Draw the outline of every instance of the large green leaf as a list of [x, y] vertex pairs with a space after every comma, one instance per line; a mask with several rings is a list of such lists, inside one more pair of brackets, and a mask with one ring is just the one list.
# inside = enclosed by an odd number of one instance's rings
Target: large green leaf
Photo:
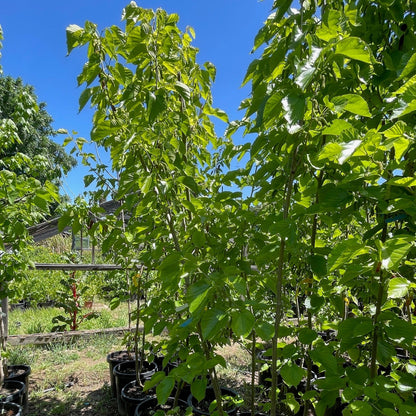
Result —
[[79, 46], [80, 41], [84, 32], [84, 29], [77, 25], [73, 24], [70, 24], [66, 29], [66, 36], [67, 50], [69, 54], [76, 46]]
[[391, 298], [403, 298], [408, 292], [411, 283], [406, 279], [403, 277], [394, 277], [389, 281], [388, 286], [388, 297]]
[[327, 265], [329, 271], [333, 271], [340, 267], [344, 266], [348, 263], [355, 258], [360, 255], [368, 252], [368, 250], [364, 244], [356, 238], [352, 238], [347, 240], [346, 240], [339, 243], [334, 247], [328, 257]]
[[335, 357], [331, 348], [327, 346], [318, 346], [310, 351], [310, 356], [313, 361], [321, 364], [326, 373], [326, 376], [332, 376], [338, 374], [339, 370], [338, 371], [337, 361]]
[[226, 312], [222, 310], [217, 308], [213, 308], [206, 311], [203, 315], [201, 321], [202, 336], [207, 340], [217, 337], [219, 333], [228, 323], [228, 316]]
[[301, 381], [306, 374], [306, 370], [298, 366], [291, 363], [286, 363], [288, 364], [283, 365], [280, 370], [280, 373], [285, 383], [289, 386], [298, 386]]
[[335, 53], [345, 56], [345, 57], [371, 64], [372, 60], [371, 50], [369, 46], [361, 39], [357, 37], [348, 37], [341, 40], [336, 44]]
[[249, 336], [253, 328], [255, 321], [253, 314], [247, 309], [232, 311], [232, 316], [231, 327], [236, 336], [245, 338]]
[[408, 235], [399, 235], [391, 238], [386, 241], [381, 249], [381, 259], [383, 268], [389, 270], [397, 270], [402, 260], [407, 254], [411, 247], [414, 241], [414, 236]]
[[352, 415], [361, 416], [370, 416], [373, 414], [372, 407], [369, 403], [361, 401], [354, 401], [346, 408], [352, 411]]
[[165, 377], [157, 386], [156, 389], [156, 393], [158, 400], [159, 404], [164, 404], [170, 396], [172, 392], [175, 385], [175, 379], [172, 377], [167, 376], [169, 377]]
[[369, 110], [368, 104], [363, 97], [357, 94], [345, 94], [343, 95], [334, 97], [331, 101], [335, 105], [335, 110], [340, 114], [344, 112], [344, 111], [348, 111], [354, 114], [365, 117], [370, 117], [372, 116]]
[[189, 309], [192, 314], [194, 312], [203, 304], [211, 290], [211, 286], [208, 281], [204, 280], [199, 280], [193, 284], [188, 288], [187, 295], [187, 300], [189, 304]]

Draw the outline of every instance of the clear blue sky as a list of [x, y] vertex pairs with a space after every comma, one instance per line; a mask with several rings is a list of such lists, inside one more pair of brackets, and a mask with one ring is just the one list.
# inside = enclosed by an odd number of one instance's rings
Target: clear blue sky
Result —
[[[77, 24], [83, 26], [86, 20], [96, 23], [101, 29], [114, 24], [120, 24], [122, 9], [130, 2], [119, 0], [22, 0], [16, 1], [8, 0], [2, 2], [0, 10], [0, 24], [3, 29], [4, 37], [1, 63], [5, 75], [22, 78], [25, 83], [33, 85], [39, 100], [47, 103], [47, 110], [54, 120], [54, 127], [75, 131], [82, 137], [89, 138], [92, 112], [88, 110], [78, 113], [78, 97], [83, 89], [77, 87], [76, 78], [85, 62], [85, 50], [76, 50], [67, 58], [65, 30], [69, 24]], [[162, 7], [171, 13], [176, 12], [180, 17], [179, 27], [193, 26], [196, 33], [195, 46], [199, 48], [198, 62], [211, 61], [217, 68], [217, 79], [213, 89], [214, 105], [223, 109], [228, 113], [231, 120], [241, 118], [242, 114], [237, 111], [239, 104], [249, 93], [249, 88], [240, 89], [240, 86], [248, 66], [255, 57], [250, 54], [255, 36], [270, 12], [273, 0], [242, 0], [138, 0], [137, 4], [142, 7], [155, 8]], [[69, 174], [64, 183], [64, 190], [72, 198], [84, 192], [82, 177], [88, 172], [80, 166]], [[57, 142], [63, 142], [64, 136], [56, 138]], [[224, 131], [217, 131], [220, 136]]]

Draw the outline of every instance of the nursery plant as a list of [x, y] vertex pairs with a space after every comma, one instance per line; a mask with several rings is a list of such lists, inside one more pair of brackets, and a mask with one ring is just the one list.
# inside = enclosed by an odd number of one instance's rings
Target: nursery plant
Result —
[[210, 88], [215, 76], [215, 68], [210, 62], [200, 66], [196, 61], [197, 49], [192, 46], [193, 28], [187, 28], [184, 33], [177, 27], [179, 16], [160, 10], [143, 9], [132, 2], [123, 10], [124, 28], [113, 26], [100, 33], [91, 21], [84, 26], [70, 25], [67, 30], [68, 51], [86, 44], [88, 61], [78, 79], [79, 85], [86, 84], [80, 98], [80, 110], [89, 102], [95, 107], [94, 123], [90, 139], [111, 153], [112, 165], [94, 164], [88, 152], [84, 150], [85, 139], [78, 139], [75, 144], [86, 163], [91, 163], [91, 174], [85, 178], [87, 184], [94, 182], [98, 190], [93, 195], [98, 200], [110, 195], [120, 202], [120, 210], [91, 226], [91, 231], [101, 235], [103, 251], [116, 262], [131, 268], [141, 265], [144, 269], [156, 271], [159, 291], [140, 314], [144, 322], [145, 331], [159, 333], [166, 327], [170, 334], [168, 352], [182, 347], [181, 365], [173, 377], [157, 373], [159, 400], [164, 403], [174, 387], [176, 377], [187, 382], [200, 399], [204, 396], [206, 383], [205, 375], [210, 372], [221, 414], [220, 392], [214, 366], [223, 362], [212, 347], [225, 340], [229, 321], [227, 298], [218, 298], [219, 293], [225, 294], [228, 277], [224, 269], [229, 249], [227, 236], [223, 235], [218, 215], [223, 215], [221, 207], [229, 201], [233, 204], [233, 193], [221, 191], [218, 178], [223, 162], [221, 155], [222, 140], [216, 136], [211, 116], [228, 121], [223, 112], [213, 107]]
[[[104, 253], [127, 268], [143, 267], [156, 273], [152, 295], [140, 312], [145, 332], [160, 334], [165, 327], [170, 334], [163, 346], [168, 358], [179, 356], [179, 366], [167, 375], [159, 371], [152, 380], [160, 402], [165, 402], [178, 381], [189, 383], [196, 398], [203, 398], [207, 382], [205, 376], [209, 372], [219, 406], [217, 412], [223, 414], [215, 366], [226, 364], [214, 348], [233, 339], [250, 339], [253, 357], [258, 339], [272, 343], [270, 413], [275, 416], [283, 403], [295, 412], [325, 414], [329, 409], [347, 414], [412, 414], [416, 362], [396, 357], [397, 348], [404, 349], [408, 359], [414, 352], [414, 215], [414, 89], [416, 69], [413, 1], [307, 1], [298, 3], [275, 1], [273, 11], [254, 40], [254, 49], [262, 55], [249, 66], [244, 83], [251, 83], [252, 93], [241, 105], [246, 114], [242, 121], [229, 123], [228, 138], [240, 127], [257, 138], [240, 147], [216, 136], [210, 116], [227, 121], [225, 113], [213, 107], [210, 90], [216, 70], [209, 62], [201, 67], [196, 62], [197, 51], [192, 45], [193, 29], [178, 30], [178, 15], [139, 8], [133, 1], [123, 11], [124, 28], [113, 26], [100, 33], [92, 22], [67, 28], [68, 51], [87, 44], [87, 62], [77, 81], [86, 86], [80, 97], [80, 110], [90, 102], [95, 109], [91, 139], [110, 153], [112, 166], [96, 163], [84, 146], [86, 140], [78, 139], [75, 146], [91, 169], [85, 184], [96, 183], [95, 202], [110, 195], [120, 203], [119, 211], [92, 224], [89, 231], [101, 239]], [[248, 158], [245, 169], [225, 172], [232, 157]], [[323, 330], [334, 329], [336, 337], [327, 339]], [[223, 186], [239, 187], [245, 193], [224, 190]], [[296, 325], [286, 320], [296, 309]], [[62, 223], [78, 220], [70, 212]], [[93, 203], [89, 210], [99, 215], [101, 209]]]
[[[349, 414], [411, 414], [415, 387], [413, 364], [398, 363], [396, 356], [397, 346], [413, 352], [415, 329], [410, 310], [415, 307], [412, 298], [414, 286], [414, 209], [411, 201], [414, 190], [414, 85], [415, 70], [414, 4], [410, 2], [320, 1], [301, 2], [299, 6], [290, 1], [275, 1], [273, 12], [255, 38], [254, 50], [262, 49], [261, 57], [252, 61], [243, 83], [252, 82], [251, 96], [240, 105], [247, 112], [244, 120], [230, 126], [230, 135], [239, 126], [258, 137], [241, 151], [250, 153], [244, 179], [256, 188], [251, 203], [259, 206], [265, 233], [256, 264], [273, 270], [274, 318], [272, 370], [271, 413], [276, 414], [278, 398], [276, 391], [279, 371], [287, 386], [298, 385], [306, 379], [306, 390], [299, 395], [306, 413], [311, 406], [319, 416], [340, 399]], [[280, 349], [278, 343], [286, 331], [282, 323], [289, 310], [283, 289], [290, 282], [303, 291], [307, 317], [291, 334], [297, 336], [297, 343]], [[337, 331], [337, 341], [326, 342], [318, 336], [318, 323], [326, 323]], [[324, 377], [312, 385], [312, 363], [317, 364]], [[297, 369], [291, 357], [305, 356], [306, 369]], [[392, 363], [393, 371], [389, 374], [381, 369]], [[277, 258], [276, 262], [263, 262], [264, 257]]]

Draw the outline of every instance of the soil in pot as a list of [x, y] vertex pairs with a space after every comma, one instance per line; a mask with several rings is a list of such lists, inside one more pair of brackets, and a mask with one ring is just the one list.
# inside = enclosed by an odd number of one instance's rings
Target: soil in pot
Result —
[[107, 355], [107, 361], [109, 364], [110, 379], [110, 383], [112, 395], [112, 397], [116, 398], [116, 389], [115, 380], [113, 372], [115, 366], [121, 362], [130, 361], [135, 359], [135, 355], [131, 352], [126, 350], [122, 350], [118, 351], [112, 352]]
[[[121, 396], [121, 392], [124, 386], [130, 382], [136, 379], [135, 365], [135, 361], [127, 361], [120, 363], [115, 366], [113, 372], [115, 378], [116, 394], [119, 413], [122, 415], [126, 414], [125, 406], [122, 400]], [[142, 381], [152, 378], [150, 377], [157, 371], [157, 367], [154, 362], [150, 363], [144, 360], [141, 376]]]
[[22, 407], [15, 403], [7, 402], [1, 402], [0, 405], [0, 415], [3, 416], [20, 416], [23, 414], [22, 411]]
[[[165, 413], [172, 410], [174, 405], [175, 400], [173, 397], [169, 397], [166, 404], [158, 404], [157, 397], [152, 397], [145, 400], [137, 406], [135, 411], [134, 416], [150, 416], [154, 415], [158, 411], [162, 411]], [[177, 405], [178, 411], [177, 416], [183, 416], [186, 414], [186, 410], [188, 406], [186, 402], [182, 400], [178, 400]]]
[[127, 416], [134, 416], [135, 410], [138, 405], [145, 400], [155, 396], [155, 392], [154, 389], [143, 391], [143, 387], [137, 384], [136, 379], [124, 386], [121, 392], [121, 399], [124, 404], [124, 408]]
[[23, 395], [23, 402], [22, 404], [24, 409], [24, 413], [27, 413], [28, 405], [28, 396], [29, 380], [29, 376], [31, 373], [31, 367], [28, 365], [9, 365], [8, 368], [8, 375], [6, 381], [19, 381], [24, 383], [25, 387], [25, 391]]
[[2, 386], [0, 390], [0, 402], [12, 402], [22, 406], [23, 402], [23, 398], [25, 390], [25, 386], [23, 382], [11, 380], [9, 381], [5, 381]]
[[[188, 398], [188, 405], [191, 406], [195, 415], [210, 415], [214, 409], [210, 408], [212, 404], [215, 399], [215, 395], [214, 390], [211, 386], [206, 389], [206, 394], [204, 399], [198, 402], [198, 400], [191, 394]], [[223, 410], [226, 413], [230, 416], [233, 416], [237, 414], [237, 407], [233, 399], [236, 399], [238, 395], [234, 390], [227, 388], [221, 387], [221, 394], [223, 398], [222, 402]]]

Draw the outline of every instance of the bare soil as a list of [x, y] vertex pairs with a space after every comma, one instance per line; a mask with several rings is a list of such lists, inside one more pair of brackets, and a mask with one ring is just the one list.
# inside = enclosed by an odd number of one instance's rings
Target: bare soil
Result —
[[[117, 400], [111, 396], [109, 366], [106, 360], [106, 354], [98, 355], [94, 354], [93, 357], [88, 357], [88, 349], [77, 352], [78, 357], [71, 362], [57, 365], [52, 368], [46, 365], [33, 371], [29, 377], [29, 403], [28, 416], [115, 416], [119, 415], [117, 408]], [[238, 346], [227, 346], [222, 349], [221, 353], [230, 365], [229, 369], [220, 372], [220, 378], [230, 387], [241, 391], [249, 380], [247, 372], [247, 356]]]
[[[81, 356], [74, 371], [66, 372], [60, 365], [55, 367], [53, 372], [47, 369], [31, 374], [29, 380], [29, 403], [28, 416], [60, 415], [65, 416], [118, 416], [116, 399], [111, 398], [109, 370], [105, 355], [100, 362]], [[58, 376], [65, 372], [64, 379]]]

